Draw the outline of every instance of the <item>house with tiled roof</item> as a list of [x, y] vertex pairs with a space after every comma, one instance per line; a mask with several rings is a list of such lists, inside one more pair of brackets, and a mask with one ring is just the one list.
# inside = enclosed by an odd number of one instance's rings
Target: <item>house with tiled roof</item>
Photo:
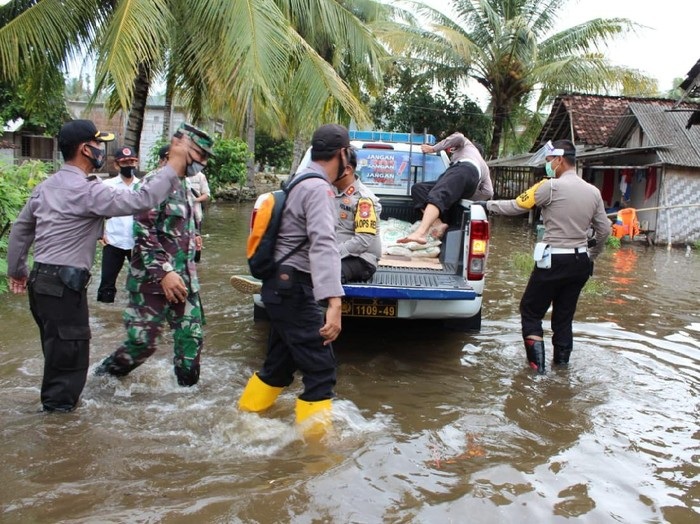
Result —
[[[621, 207], [630, 207], [647, 210], [638, 212], [642, 230], [653, 232], [657, 242], [670, 243], [692, 242], [700, 239], [700, 207], [693, 206], [700, 200], [700, 127], [686, 128], [689, 115], [700, 110], [699, 104], [689, 102], [657, 98], [641, 98], [573, 93], [558, 96], [532, 150], [536, 151], [549, 140], [568, 139], [573, 141], [577, 148], [577, 168], [582, 177], [599, 188], [609, 212], [613, 212]], [[537, 178], [534, 169], [526, 165], [530, 155], [514, 157], [489, 162], [497, 198], [514, 198], [510, 187], [525, 188]]]

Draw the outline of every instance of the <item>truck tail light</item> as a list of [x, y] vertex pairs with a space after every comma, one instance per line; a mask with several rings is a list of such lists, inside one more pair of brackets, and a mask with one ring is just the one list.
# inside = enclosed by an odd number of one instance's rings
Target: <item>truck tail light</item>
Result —
[[489, 224], [487, 220], [473, 220], [470, 224], [469, 250], [468, 252], [466, 274], [467, 272], [467, 280], [481, 280], [484, 278], [485, 264], [488, 251], [489, 237]]

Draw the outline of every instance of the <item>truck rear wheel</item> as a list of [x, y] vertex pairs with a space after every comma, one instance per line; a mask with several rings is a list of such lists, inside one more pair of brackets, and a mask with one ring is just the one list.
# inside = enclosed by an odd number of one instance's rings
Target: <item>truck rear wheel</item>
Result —
[[480, 308], [477, 314], [472, 317], [464, 319], [444, 319], [443, 324], [446, 328], [457, 331], [468, 332], [480, 331], [482, 318], [482, 309]]

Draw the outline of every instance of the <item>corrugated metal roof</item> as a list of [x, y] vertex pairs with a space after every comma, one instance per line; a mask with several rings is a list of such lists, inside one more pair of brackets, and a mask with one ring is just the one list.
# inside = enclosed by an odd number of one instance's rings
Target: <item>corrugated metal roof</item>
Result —
[[639, 125], [651, 145], [670, 145], [669, 147], [657, 149], [657, 154], [660, 161], [665, 164], [690, 167], [700, 167], [700, 128], [694, 127], [687, 129], [686, 125], [689, 112], [681, 110], [672, 111], [662, 105], [642, 104], [631, 102], [627, 112], [621, 120], [619, 125], [611, 137], [608, 145], [614, 147], [623, 147], [632, 131]]
[[618, 125], [619, 120], [624, 114], [630, 102], [636, 102], [644, 104], [660, 105], [670, 108], [677, 102], [673, 100], [656, 98], [643, 98], [575, 93], [559, 95], [555, 100], [550, 113], [531, 151], [535, 151], [548, 140], [568, 139], [573, 141], [577, 144], [585, 144], [591, 146], [597, 146], [606, 144]]

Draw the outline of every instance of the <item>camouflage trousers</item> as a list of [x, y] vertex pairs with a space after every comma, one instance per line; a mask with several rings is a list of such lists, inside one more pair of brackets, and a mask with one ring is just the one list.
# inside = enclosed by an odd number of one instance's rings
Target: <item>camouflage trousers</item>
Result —
[[198, 293], [190, 293], [184, 303], [171, 303], [166, 300], [164, 295], [131, 292], [128, 306], [123, 315], [127, 336], [123, 344], [108, 358], [109, 372], [115, 375], [125, 375], [140, 365], [157, 350], [156, 343], [162, 331], [163, 322], [167, 321], [173, 333], [174, 343], [174, 365], [179, 384], [187, 386], [193, 385], [198, 381], [200, 356], [203, 345], [203, 314]]

